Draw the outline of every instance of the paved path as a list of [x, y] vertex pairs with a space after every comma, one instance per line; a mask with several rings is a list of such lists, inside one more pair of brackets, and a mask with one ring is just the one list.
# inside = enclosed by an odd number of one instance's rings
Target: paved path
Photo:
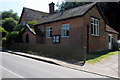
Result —
[[98, 75], [85, 72], [72, 69], [56, 65], [47, 63], [45, 62], [39, 61], [32, 59], [16, 55], [12, 54], [9, 54], [5, 52], [0, 52], [1, 55], [2, 53], [2, 59], [0, 56], [0, 60], [2, 60], [2, 66], [0, 63], [0, 67], [2, 70], [2, 77], [7, 78], [106, 78], [103, 76]]
[[120, 72], [119, 74], [118, 69], [119, 68], [120, 71], [120, 66], [118, 67], [118, 55], [120, 56], [120, 54], [116, 54], [114, 55], [112, 55], [105, 59], [95, 64], [91, 64], [87, 63], [82, 67], [80, 68], [91, 72], [94, 72], [105, 75], [113, 77], [118, 78], [118, 73], [120, 76]]

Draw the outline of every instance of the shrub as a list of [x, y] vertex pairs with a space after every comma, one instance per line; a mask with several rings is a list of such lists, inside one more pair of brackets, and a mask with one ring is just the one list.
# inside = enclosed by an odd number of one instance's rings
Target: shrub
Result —
[[8, 34], [8, 31], [7, 31], [2, 27], [0, 27], [0, 35], [1, 33], [3, 38], [4, 37]]
[[13, 30], [17, 24], [17, 20], [16, 22], [13, 18], [9, 17], [11, 18], [6, 18], [3, 20], [2, 21], [2, 27], [5, 27], [3, 28], [9, 32], [13, 31]]
[[39, 23], [35, 20], [34, 21], [30, 21], [26, 22], [30, 25], [33, 25]]
[[19, 33], [19, 31], [12, 31], [14, 32], [10, 32], [6, 37], [7, 39], [7, 43], [11, 43], [15, 42]]
[[2, 37], [2, 47], [4, 47], [8, 44], [7, 39], [5, 36], [3, 39]]
[[24, 28], [26, 27], [20, 24], [18, 24], [14, 29], [14, 31], [20, 31]]

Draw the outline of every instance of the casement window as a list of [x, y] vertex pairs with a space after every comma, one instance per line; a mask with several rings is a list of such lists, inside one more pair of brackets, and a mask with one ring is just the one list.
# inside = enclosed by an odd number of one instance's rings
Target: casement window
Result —
[[61, 30], [61, 37], [69, 37], [69, 35], [70, 25], [68, 24], [63, 24]]
[[91, 35], [95, 36], [99, 36], [99, 20], [95, 18], [91, 18]]
[[52, 27], [46, 27], [46, 38], [52, 38]]

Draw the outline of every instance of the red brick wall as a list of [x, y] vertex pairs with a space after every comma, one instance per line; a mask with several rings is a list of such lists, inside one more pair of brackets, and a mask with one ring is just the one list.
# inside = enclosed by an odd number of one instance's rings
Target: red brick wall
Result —
[[32, 34], [27, 28], [23, 34], [22, 38], [24, 43], [26, 43], [26, 36], [28, 33], [29, 37], [29, 43], [36, 43], [36, 36], [33, 34]]
[[[71, 35], [67, 38], [66, 36], [65, 38], [61, 37], [61, 43], [59, 44], [66, 45], [81, 45], [83, 38], [84, 37], [86, 36], [84, 35], [85, 29], [83, 23], [83, 19], [82, 21], [83, 17], [77, 17], [79, 18], [75, 18], [67, 20], [56, 22], [48, 24], [46, 24], [38, 27], [44, 32], [46, 31], [44, 31], [46, 27], [52, 26], [53, 31], [52, 34], [53, 35], [61, 35], [61, 30], [62, 24], [63, 24], [67, 23], [65, 24], [69, 23], [70, 25], [70, 31], [69, 35]], [[44, 43], [47, 44], [52, 44], [52, 38], [44, 38]]]
[[[61, 35], [61, 25], [65, 23], [69, 23], [70, 25], [70, 32], [69, 36], [70, 34], [69, 38], [62, 38], [61, 36], [61, 40], [60, 44], [56, 44], [59, 45], [69, 45], [73, 46], [71, 45], [82, 46], [79, 48], [86, 50], [87, 48], [87, 26], [89, 26], [89, 45], [88, 43], [89, 52], [91, 52], [103, 50], [108, 50], [108, 35], [105, 29], [106, 29], [106, 25], [102, 17], [96, 8], [97, 7], [93, 7], [87, 14], [82, 17], [78, 17], [62, 21], [49, 23], [50, 24], [45, 24], [37, 27], [40, 29], [45, 33], [45, 28], [49, 26], [52, 26], [53, 30], [52, 35]], [[91, 20], [91, 16], [95, 17], [101, 20], [99, 20], [100, 26], [99, 33], [100, 33], [98, 37], [92, 36], [91, 33], [91, 26], [90, 24]], [[52, 38], [45, 38], [45, 36], [43, 40], [44, 42], [42, 43], [47, 44], [53, 44], [52, 42]]]
[[[85, 26], [89, 25], [89, 45], [88, 43], [89, 47], [89, 52], [93, 52], [97, 50], [97, 51], [102, 50], [107, 50], [108, 48], [107, 44], [108, 45], [107, 39], [108, 35], [107, 34], [105, 28], [106, 30], [105, 26], [106, 28], [106, 25], [102, 17], [96, 7], [94, 7], [90, 10], [92, 11], [90, 11], [86, 14], [84, 18], [85, 18], [84, 22], [85, 20]], [[92, 36], [91, 33], [91, 24], [90, 26], [91, 18], [92, 16], [98, 18], [99, 20], [99, 25], [100, 23], [99, 28], [99, 36], [98, 37], [96, 36]]]

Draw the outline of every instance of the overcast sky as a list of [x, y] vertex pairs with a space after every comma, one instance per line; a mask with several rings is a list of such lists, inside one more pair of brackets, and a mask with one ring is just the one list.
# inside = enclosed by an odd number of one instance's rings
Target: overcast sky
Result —
[[56, 5], [58, 1], [60, 2], [63, 0], [0, 0], [0, 11], [7, 11], [11, 9], [15, 12], [19, 13], [18, 14], [18, 16], [20, 16], [22, 11], [23, 7], [25, 7], [37, 10], [45, 12], [49, 12], [49, 8], [48, 4], [52, 2], [54, 2]]

